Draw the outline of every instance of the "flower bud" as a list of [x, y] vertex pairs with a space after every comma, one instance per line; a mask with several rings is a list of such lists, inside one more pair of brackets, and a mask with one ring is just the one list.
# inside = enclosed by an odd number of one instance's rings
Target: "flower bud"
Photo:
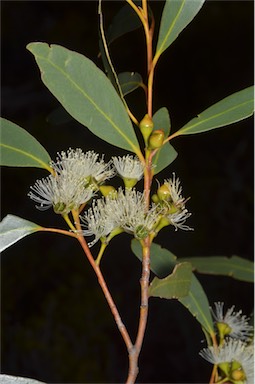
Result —
[[152, 196], [152, 200], [155, 204], [159, 203], [159, 198], [157, 194], [153, 194]]
[[[232, 364], [231, 379], [238, 383], [246, 380], [246, 376], [243, 370], [241, 365], [237, 362], [233, 362]], [[233, 365], [237, 365], [237, 368], [233, 369]], [[239, 364], [239, 368], [238, 366]]]
[[162, 147], [164, 140], [165, 135], [163, 130], [154, 130], [151, 134], [149, 138], [149, 148], [152, 149], [156, 149]]
[[147, 113], [141, 121], [139, 125], [139, 127], [143, 136], [146, 145], [147, 147], [148, 140], [152, 132], [154, 125], [152, 120]]
[[165, 184], [164, 184], [160, 186], [157, 191], [158, 198], [161, 200], [169, 200], [171, 197], [171, 193], [169, 187]]

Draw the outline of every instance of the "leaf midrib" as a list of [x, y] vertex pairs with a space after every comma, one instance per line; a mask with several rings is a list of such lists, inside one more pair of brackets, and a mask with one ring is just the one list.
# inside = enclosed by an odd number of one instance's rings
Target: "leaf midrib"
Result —
[[29, 153], [15, 147], [5, 144], [1, 143], [0, 146], [4, 147], [11, 150], [15, 152], [17, 152], [21, 154], [26, 156], [27, 157], [32, 159], [43, 166], [44, 169], [50, 170], [50, 168], [48, 164], [42, 161], [38, 158], [37, 158], [33, 155]]
[[[221, 264], [221, 262], [219, 262], [220, 266], [232, 267], [233, 268], [237, 270], [239, 269], [240, 270], [244, 271], [251, 272], [252, 269], [245, 267], [247, 268], [240, 266], [242, 265], [238, 266], [237, 265], [232, 263], [228, 263], [228, 262], [224, 260]], [[215, 264], [217, 267], [218, 263], [215, 261], [216, 262], [212, 261], [210, 265], [209, 263], [209, 267], [212, 266], [212, 268]], [[207, 262], [206, 261], [202, 262], [204, 261], [200, 262], [204, 265], [206, 265]], [[194, 264], [194, 268], [198, 269], [200, 267], [196, 267]], [[193, 266], [192, 261], [192, 260], [189, 261]], [[210, 263], [210, 260], [209, 262]]]
[[182, 3], [181, 7], [180, 7], [179, 11], [173, 21], [168, 31], [168, 32], [163, 40], [161, 45], [157, 51], [156, 55], [161, 55], [162, 53], [166, 48], [164, 48], [164, 44], [165, 45], [167, 40], [171, 33], [178, 19], [180, 14], [182, 11], [185, 1], [186, 0], [183, 0]]
[[[95, 108], [113, 127], [127, 142], [131, 147], [134, 151], [136, 154], [137, 152], [137, 148], [113, 121], [109, 117], [109, 116], [105, 114], [103, 110], [98, 107], [98, 106], [90, 96], [74, 81], [72, 79], [62, 68], [57, 65], [52, 61], [51, 61], [49, 57], [45, 58], [46, 57], [36, 54], [34, 55], [42, 60], [47, 62], [55, 68], [55, 69], [60, 71], [64, 77], [66, 77], [75, 88], [88, 100]], [[42, 74], [42, 78], [44, 78], [45, 77], [43, 71]], [[52, 52], [49, 47], [49, 54]]]
[[[207, 118], [208, 119], [203, 119], [200, 121], [199, 121], [196, 123], [185, 128], [181, 128], [178, 132], [180, 133], [188, 131], [195, 127], [200, 125], [211, 120], [229, 112], [240, 107], [244, 105], [252, 102], [254, 100], [252, 99], [249, 100], [243, 103], [239, 104], [238, 105], [223, 111], [223, 112], [216, 114]], [[197, 120], [198, 119], [200, 118], [198, 114]], [[202, 111], [201, 115], [203, 113]], [[235, 121], [234, 119], [233, 123]]]
[[26, 231], [24, 230], [31, 232], [33, 232], [38, 230], [42, 227], [37, 225], [36, 227], [30, 227], [30, 226], [15, 228], [6, 230], [6, 231], [0, 233], [1, 236], [6, 235], [10, 233], [12, 233], [18, 231]]

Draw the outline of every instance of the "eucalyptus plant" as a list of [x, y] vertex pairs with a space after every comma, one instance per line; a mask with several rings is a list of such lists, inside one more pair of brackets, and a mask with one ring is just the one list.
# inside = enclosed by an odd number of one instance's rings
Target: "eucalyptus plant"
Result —
[[[125, 156], [114, 156], [107, 163], [103, 154], [98, 154], [92, 149], [72, 148], [58, 153], [55, 159], [51, 159], [47, 151], [35, 138], [22, 128], [10, 121], [1, 118], [1, 166], [43, 168], [49, 175], [36, 181], [28, 194], [40, 211], [51, 209], [53, 214], [62, 216], [67, 229], [47, 227], [13, 215], [7, 215], [0, 224], [1, 252], [26, 236], [41, 231], [52, 232], [74, 238], [79, 244], [94, 272], [126, 347], [129, 361], [126, 383], [134, 383], [138, 377], [139, 356], [145, 335], [150, 298], [155, 297], [178, 300], [196, 318], [206, 338], [208, 346], [200, 351], [200, 355], [213, 365], [210, 383], [229, 383], [240, 384], [253, 382], [253, 348], [252, 344], [253, 328], [247, 317], [233, 307], [225, 310], [222, 302], [215, 303], [215, 309], [211, 309], [205, 292], [194, 272], [217, 275], [224, 275], [247, 282], [253, 282], [253, 263], [240, 257], [208, 257], [180, 258], [157, 244], [157, 235], [163, 228], [174, 236], [175, 231], [193, 231], [189, 224], [189, 198], [184, 197], [180, 180], [174, 172], [166, 179], [160, 180], [160, 172], [168, 167], [178, 156], [172, 144], [177, 136], [192, 135], [226, 126], [253, 115], [253, 86], [240, 90], [218, 102], [200, 113], [181, 128], [172, 132], [169, 113], [165, 106], [156, 111], [153, 107], [155, 70], [160, 66], [160, 58], [198, 13], [205, 0], [166, 0], [161, 18], [158, 36], [154, 34], [155, 22], [152, 10], [148, 1], [127, 0], [114, 19], [110, 30], [105, 32], [101, 0], [97, 6], [99, 11], [100, 52], [106, 74], [87, 57], [58, 45], [35, 41], [27, 45], [27, 49], [33, 56], [40, 70], [43, 83], [57, 99], [68, 114], [102, 140], [126, 151]], [[110, 292], [101, 267], [101, 261], [106, 250], [116, 236], [125, 236], [125, 232], [132, 236], [131, 251], [141, 262], [141, 293], [137, 335], [133, 341]], [[145, 79], [138, 73], [130, 72], [116, 73], [109, 50], [110, 42], [139, 27], [145, 35], [147, 58], [147, 75]], [[139, 87], [143, 88], [147, 108], [141, 121], [132, 112], [125, 97]], [[119, 176], [123, 183], [116, 189], [111, 183], [111, 178]], [[137, 182], [143, 179], [143, 190], [137, 189]], [[99, 253], [94, 251], [96, 242], [100, 244]], [[157, 176], [157, 183], [153, 182]]]

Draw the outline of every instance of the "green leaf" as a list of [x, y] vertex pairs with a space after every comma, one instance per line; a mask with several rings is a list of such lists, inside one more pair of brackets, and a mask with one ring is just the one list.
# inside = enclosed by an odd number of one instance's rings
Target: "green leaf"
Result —
[[212, 335], [214, 333], [212, 317], [207, 297], [200, 283], [192, 272], [191, 285], [187, 296], [179, 298], [179, 300], [190, 312], [198, 321], [207, 332]]
[[169, 113], [166, 107], [163, 107], [159, 109], [153, 116], [154, 129], [157, 130], [157, 129], [161, 129], [164, 131], [165, 135], [165, 137], [168, 137], [170, 132], [171, 127], [171, 123]]
[[239, 121], [248, 117], [252, 115], [254, 111], [254, 87], [252, 86], [235, 93], [227, 97], [213, 105], [204, 111], [185, 125], [185, 126], [175, 133], [175, 136], [193, 134], [203, 132], [228, 125]]
[[[183, 272], [189, 275], [190, 286], [186, 281], [184, 289], [188, 287], [185, 296], [179, 296], [178, 299], [191, 313], [198, 320], [205, 330], [211, 334], [214, 333], [211, 313], [207, 297], [200, 283], [192, 272], [192, 265], [189, 261], [189, 259], [178, 259], [169, 251], [156, 244], [153, 243], [151, 247], [151, 263], [150, 268], [160, 279], [153, 280], [155, 286], [160, 285], [160, 281], [164, 283], [164, 279], [169, 279], [169, 287], [167, 282], [166, 285], [166, 291], [171, 297], [167, 298], [175, 298], [171, 295], [176, 287], [177, 294], [181, 294], [178, 287], [178, 279], [171, 277], [173, 274], [169, 275], [169, 271], [174, 270], [176, 274], [176, 269], [181, 268], [178, 274]], [[142, 248], [140, 242], [137, 240], [132, 240], [131, 247], [134, 254], [142, 261]], [[188, 265], [187, 269], [191, 272], [185, 271], [185, 265], [188, 261]], [[174, 285], [175, 279], [177, 279], [177, 286]], [[152, 293], [150, 291], [150, 296], [157, 296]]]
[[250, 282], [254, 282], [254, 263], [251, 261], [237, 256], [233, 256], [229, 258], [220, 256], [214, 257], [202, 257], [182, 258], [177, 260], [182, 262], [187, 261], [191, 263], [194, 270], [200, 273], [208, 274], [229, 276], [239, 280]]
[[[172, 271], [176, 264], [176, 256], [166, 249], [162, 248], [159, 244], [152, 243], [151, 246], [150, 264], [150, 268], [158, 277], [163, 278], [167, 276]], [[131, 242], [131, 247], [132, 251], [139, 260], [142, 261], [142, 247], [139, 241], [134, 238]]]
[[187, 262], [176, 265], [172, 273], [168, 276], [162, 279], [155, 277], [152, 282], [149, 288], [149, 295], [152, 297], [158, 297], [168, 299], [178, 299], [188, 295], [190, 287], [191, 282], [192, 272], [191, 264]]
[[122, 91], [122, 92], [124, 96], [132, 92], [139, 87], [143, 85], [143, 81], [141, 76], [139, 73], [135, 72], [123, 72], [118, 75], [119, 84], [120, 84]]
[[[177, 156], [177, 153], [173, 147], [167, 142], [161, 149], [157, 151], [156, 155], [153, 158], [153, 165], [155, 166], [154, 170], [154, 174], [157, 174], [173, 162]], [[163, 107], [156, 112], [153, 116], [154, 130], [161, 129], [165, 132], [165, 139], [169, 136], [171, 125], [169, 114], [167, 108]]]
[[0, 380], [1, 384], [44, 384], [40, 381], [39, 381], [29, 378], [14, 376], [2, 374], [0, 374]]
[[161, 20], [158, 41], [155, 55], [156, 59], [167, 49], [178, 36], [183, 29], [188, 25], [200, 10], [205, 0], [166, 0]]
[[0, 164], [3, 166], [10, 166], [33, 167], [44, 168], [51, 171], [49, 164], [50, 160], [51, 160], [49, 155], [42, 145], [30, 134], [25, 130], [17, 125], [3, 118], [0, 118], [1, 123], [0, 130], [1, 130], [0, 135], [1, 141], [0, 145], [1, 151], [1, 157]]
[[[110, 44], [115, 40], [120, 37], [127, 33], [128, 33], [142, 27], [142, 24], [139, 17], [138, 17], [136, 13], [133, 9], [129, 4], [125, 4], [120, 10], [114, 17], [111, 24], [108, 29], [106, 34], [109, 45]], [[141, 3], [141, 1], [137, 2], [134, 3], [142, 4]]]
[[71, 116], [82, 124], [86, 126], [96, 135], [102, 139], [116, 146], [136, 153], [140, 152], [138, 142], [130, 120], [122, 102], [111, 83], [100, 69], [89, 59], [78, 53], [57, 45], [49, 45], [45, 43], [30, 43], [26, 48], [32, 52], [41, 71], [42, 80], [52, 93], [60, 102]]
[[0, 223], [0, 252], [1, 252], [9, 247], [26, 236], [42, 229], [42, 227], [34, 223], [13, 215], [8, 214]]

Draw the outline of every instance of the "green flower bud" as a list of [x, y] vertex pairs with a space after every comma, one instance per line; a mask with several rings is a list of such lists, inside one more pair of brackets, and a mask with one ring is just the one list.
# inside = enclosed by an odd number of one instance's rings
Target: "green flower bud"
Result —
[[232, 380], [234, 380], [235, 384], [236, 382], [240, 383], [244, 383], [244, 382], [246, 378], [246, 376], [242, 368], [240, 368], [231, 372], [231, 376]]
[[152, 149], [156, 149], [162, 147], [164, 141], [165, 135], [163, 130], [154, 130], [151, 134], [149, 138], [149, 148]]
[[165, 184], [164, 184], [160, 186], [157, 191], [158, 198], [161, 200], [170, 200], [171, 196], [171, 193], [169, 187]]
[[159, 203], [159, 198], [157, 194], [153, 194], [152, 196], [152, 200], [155, 204]]
[[143, 136], [146, 145], [147, 147], [148, 140], [153, 130], [154, 125], [152, 120], [147, 113], [141, 121], [139, 125], [139, 127]]
[[233, 361], [231, 365], [231, 375], [230, 375], [232, 380], [233, 380], [235, 384], [244, 383], [245, 379], [246, 381], [246, 376], [241, 364], [237, 361]]

